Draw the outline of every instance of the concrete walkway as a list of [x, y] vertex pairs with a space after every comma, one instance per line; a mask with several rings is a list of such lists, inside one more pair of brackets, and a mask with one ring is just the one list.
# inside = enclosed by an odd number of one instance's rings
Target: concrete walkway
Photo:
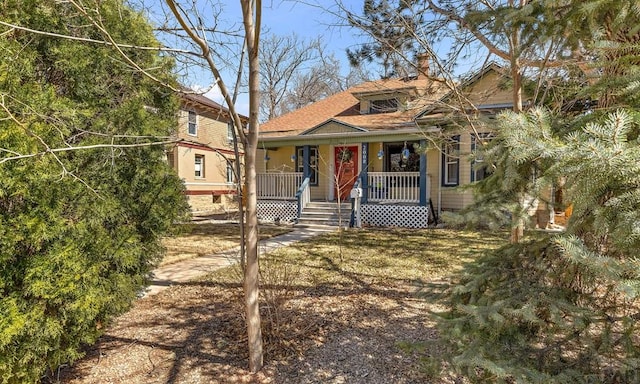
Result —
[[[236, 247], [219, 253], [185, 260], [160, 267], [153, 271], [153, 278], [146, 291], [145, 296], [154, 295], [170, 286], [174, 284], [187, 282], [220, 268], [239, 262], [239, 247]], [[259, 253], [263, 254], [318, 235], [336, 230], [338, 227], [294, 227], [293, 231], [285, 234], [262, 240], [259, 243]]]

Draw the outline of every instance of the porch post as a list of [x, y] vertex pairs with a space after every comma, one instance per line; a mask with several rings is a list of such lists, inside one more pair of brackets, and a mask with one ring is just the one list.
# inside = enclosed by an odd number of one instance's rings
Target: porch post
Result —
[[362, 143], [362, 169], [360, 174], [361, 178], [361, 182], [360, 186], [362, 190], [362, 195], [361, 202], [365, 205], [368, 201], [368, 190], [369, 192], [368, 183], [368, 157], [369, 143]]
[[304, 145], [303, 148], [303, 180], [311, 175], [310, 162], [310, 146], [308, 145]]
[[426, 145], [426, 141], [421, 139], [420, 144], [420, 159], [419, 170], [420, 174], [419, 179], [419, 206], [427, 206], [427, 168]]

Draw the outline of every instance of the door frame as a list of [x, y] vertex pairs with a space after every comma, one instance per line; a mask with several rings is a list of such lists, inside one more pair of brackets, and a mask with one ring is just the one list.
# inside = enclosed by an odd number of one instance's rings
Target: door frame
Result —
[[[330, 177], [330, 181], [329, 200], [333, 201], [337, 200], [336, 189], [336, 171], [335, 167], [336, 161], [336, 149], [339, 147], [355, 147], [356, 149], [354, 164], [356, 168], [356, 180], [361, 171], [362, 167], [361, 143], [356, 143], [354, 144], [339, 144], [331, 145], [331, 150]], [[346, 198], [343, 202], [348, 200]]]

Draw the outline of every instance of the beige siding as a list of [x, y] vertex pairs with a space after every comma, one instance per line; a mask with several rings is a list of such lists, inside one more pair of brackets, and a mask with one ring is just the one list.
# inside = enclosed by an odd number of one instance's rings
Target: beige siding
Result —
[[438, 209], [438, 195], [440, 183], [439, 172], [440, 174], [440, 150], [433, 148], [427, 151], [427, 174], [429, 177], [430, 182], [429, 191], [429, 195], [436, 210]]
[[368, 162], [369, 169], [368, 167], [369, 172], [380, 172], [384, 171], [383, 159], [378, 159], [377, 155], [381, 147], [380, 141], [375, 143], [369, 143], [369, 154], [368, 158], [369, 164]]
[[263, 149], [259, 149], [257, 150], [256, 159], [256, 172], [258, 173], [262, 173], [266, 172], [267, 168], [267, 161], [265, 160], [265, 156], [270, 152], [268, 151]]
[[333, 178], [332, 170], [333, 168], [331, 165], [333, 161], [332, 151], [333, 151], [332, 147], [328, 145], [319, 146], [319, 159], [318, 168], [319, 172], [318, 185], [311, 189], [311, 198], [318, 200], [328, 200], [331, 194], [331, 182]]
[[233, 150], [233, 145], [227, 136], [227, 121], [220, 121], [216, 120], [214, 115], [209, 112], [201, 111], [203, 110], [191, 109], [197, 113], [197, 135], [190, 135], [188, 132], [188, 118], [189, 110], [183, 108], [180, 112], [178, 138], [207, 145], [218, 149]]
[[[441, 150], [432, 147], [427, 153], [427, 175], [429, 179], [429, 195], [436, 211], [440, 200], [443, 210], [455, 211], [462, 209], [473, 201], [473, 191], [461, 191], [455, 187], [441, 187]], [[333, 145], [320, 145], [319, 150], [319, 169], [318, 186], [311, 186], [311, 199], [316, 200], [328, 200], [332, 194], [331, 192], [333, 177]], [[295, 163], [291, 161], [291, 157], [295, 152], [295, 146], [289, 146], [268, 150], [269, 162], [260, 161], [258, 168], [259, 172], [270, 171], [295, 172]], [[471, 150], [471, 135], [463, 132], [460, 136], [460, 158], [459, 185], [469, 184], [471, 180], [471, 163], [469, 157]], [[377, 157], [381, 142], [369, 143], [369, 172], [379, 172], [384, 170], [383, 161]], [[264, 159], [264, 154], [260, 154], [260, 159]], [[362, 164], [359, 164], [359, 170], [362, 171]]]
[[[178, 147], [177, 156], [177, 160], [180, 165], [178, 173], [181, 178], [193, 188], [187, 188], [190, 190], [225, 189], [233, 184], [226, 182], [226, 162], [222, 155], [214, 151], [197, 148], [183, 147]], [[204, 175], [201, 177], [196, 177], [195, 172], [195, 168], [196, 156], [202, 156], [204, 159]], [[233, 160], [233, 156], [228, 157]], [[198, 186], [193, 184], [200, 184]]]
[[489, 104], [510, 103], [513, 101], [513, 94], [511, 89], [503, 87], [504, 78], [494, 71], [488, 73], [481, 79], [464, 91], [465, 94], [472, 103], [477, 106]]
[[[268, 161], [264, 161], [263, 168], [258, 168], [258, 172], [272, 172], [276, 171], [285, 172], [295, 172], [295, 162], [291, 161], [291, 156], [295, 154], [295, 146], [289, 146], [285, 147], [280, 147], [276, 149], [269, 149], [267, 152], [269, 159]], [[264, 159], [264, 156], [261, 157]]]
[[370, 105], [370, 101], [368, 100], [360, 100], [360, 113], [363, 114], [367, 114], [369, 111]]
[[317, 128], [313, 132], [309, 133], [310, 137], [311, 135], [324, 134], [343, 133], [356, 132], [360, 132], [359, 130], [345, 126], [345, 125], [332, 122]]
[[[167, 158], [179, 176], [184, 182], [189, 203], [193, 211], [216, 211], [234, 209], [236, 198], [234, 194], [227, 194], [235, 191], [236, 187], [234, 183], [227, 183], [227, 159], [235, 160], [232, 142], [228, 139], [227, 118], [195, 105], [183, 105], [178, 120], [177, 138], [185, 140], [176, 145]], [[188, 133], [189, 110], [196, 113], [196, 134], [192, 135]], [[196, 177], [196, 157], [201, 157], [203, 174]]]
[[[442, 186], [442, 152], [438, 149], [434, 148], [428, 151], [427, 158], [427, 172], [431, 182], [430, 195], [435, 208], [438, 209], [438, 203], [441, 203], [441, 210], [450, 211], [456, 211], [465, 207], [473, 202], [473, 192], [469, 190], [463, 191], [456, 187], [452, 187]], [[471, 134], [463, 132], [460, 136], [460, 157], [459, 180], [459, 186], [465, 185], [471, 183], [471, 162], [469, 157], [471, 152]]]

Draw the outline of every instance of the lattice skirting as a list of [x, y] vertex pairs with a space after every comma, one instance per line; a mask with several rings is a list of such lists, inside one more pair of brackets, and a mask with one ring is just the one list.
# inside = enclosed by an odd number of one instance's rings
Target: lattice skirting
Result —
[[380, 205], [372, 204], [365, 204], [361, 206], [362, 220], [363, 225], [386, 227], [423, 228], [427, 228], [429, 219], [429, 207], [425, 206]]
[[262, 221], [281, 221], [283, 222], [296, 220], [298, 208], [297, 202], [289, 201], [258, 201], [257, 208], [258, 219]]

